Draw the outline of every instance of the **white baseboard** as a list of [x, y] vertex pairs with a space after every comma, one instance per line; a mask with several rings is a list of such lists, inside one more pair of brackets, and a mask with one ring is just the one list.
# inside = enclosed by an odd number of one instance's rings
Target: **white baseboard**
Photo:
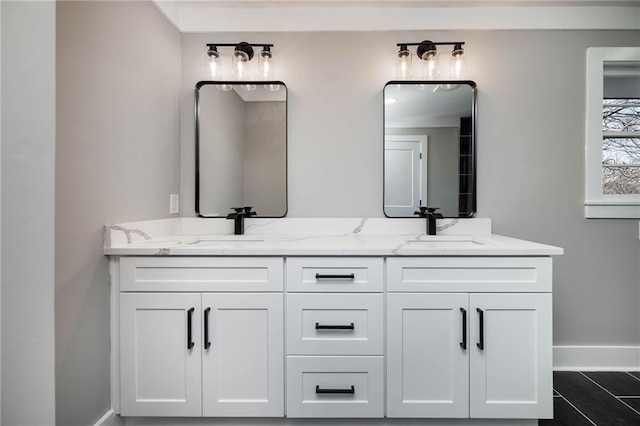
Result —
[[103, 415], [101, 419], [96, 422], [94, 426], [120, 426], [121, 424], [120, 420], [119, 419], [115, 414], [113, 410], [109, 410]]
[[640, 346], [554, 346], [553, 351], [553, 368], [557, 371], [640, 371]]

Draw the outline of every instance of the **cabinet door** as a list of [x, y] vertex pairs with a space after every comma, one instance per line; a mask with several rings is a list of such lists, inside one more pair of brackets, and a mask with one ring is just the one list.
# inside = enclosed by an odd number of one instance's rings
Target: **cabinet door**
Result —
[[201, 416], [201, 374], [200, 317], [200, 294], [159, 293], [121, 293], [120, 298], [120, 335], [121, 345], [120, 356], [121, 416]]
[[405, 294], [387, 294], [387, 417], [401, 417], [464, 418], [468, 417], [468, 387], [469, 371], [468, 356], [469, 346], [463, 347], [467, 322], [462, 320], [469, 317], [460, 308], [467, 310], [469, 296], [465, 293], [459, 294]]
[[219, 294], [202, 294], [202, 306], [206, 325], [203, 329], [203, 341], [205, 346], [203, 352], [203, 416], [250, 417], [280, 417], [284, 415], [284, 385], [283, 294], [227, 293]]
[[470, 294], [471, 319], [470, 372], [470, 416], [476, 418], [552, 418], [552, 300], [550, 294]]

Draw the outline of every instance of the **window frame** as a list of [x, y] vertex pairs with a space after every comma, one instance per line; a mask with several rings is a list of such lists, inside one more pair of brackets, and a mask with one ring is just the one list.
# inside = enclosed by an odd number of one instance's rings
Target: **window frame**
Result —
[[640, 47], [592, 47], [587, 49], [586, 98], [586, 118], [585, 181], [585, 218], [640, 218], [640, 194], [626, 195], [603, 194], [602, 183], [603, 170], [602, 161], [603, 138], [604, 134], [602, 122], [602, 117], [604, 93], [604, 62], [617, 62], [640, 61]]

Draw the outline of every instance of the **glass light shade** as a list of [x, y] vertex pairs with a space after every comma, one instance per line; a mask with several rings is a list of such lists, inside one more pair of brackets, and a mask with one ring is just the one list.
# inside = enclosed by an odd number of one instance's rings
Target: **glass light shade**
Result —
[[258, 79], [268, 81], [274, 80], [273, 61], [273, 57], [270, 51], [263, 50], [260, 55], [259, 59], [258, 74]]
[[422, 57], [424, 70], [423, 73], [423, 78], [426, 80], [436, 80], [438, 77], [439, 69], [438, 71], [439, 55], [435, 52], [426, 52]]
[[248, 68], [249, 62], [249, 56], [245, 52], [239, 51], [235, 51], [232, 61], [232, 76], [234, 80], [248, 80], [249, 78]]
[[411, 78], [412, 74], [412, 57], [411, 52], [405, 49], [401, 49], [398, 53], [396, 69], [396, 78], [399, 80], [406, 80]]
[[220, 55], [217, 51], [210, 50], [207, 52], [206, 61], [205, 74], [207, 78], [214, 80], [221, 80], [222, 74]]
[[451, 79], [457, 80], [461, 80], [466, 78], [467, 74], [467, 63], [466, 56], [462, 50], [454, 50], [451, 57], [450, 62], [450, 74]]

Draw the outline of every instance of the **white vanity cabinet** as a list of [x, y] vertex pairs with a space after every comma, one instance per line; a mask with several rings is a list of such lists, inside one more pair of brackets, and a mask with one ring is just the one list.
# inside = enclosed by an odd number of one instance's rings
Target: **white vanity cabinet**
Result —
[[552, 264], [551, 257], [483, 256], [121, 256], [112, 259], [114, 376], [114, 411], [123, 416], [158, 417], [242, 417], [251, 419], [237, 424], [261, 424], [256, 417], [323, 418], [369, 418], [372, 424], [386, 424], [394, 418], [421, 418], [428, 424], [446, 419], [463, 424], [484, 424], [491, 419], [508, 419], [509, 424], [534, 425], [538, 418], [552, 418]]
[[[130, 257], [121, 259], [120, 272], [120, 413], [124, 416], [282, 417], [284, 413], [283, 323], [282, 258], [164, 258]], [[234, 291], [232, 290], [262, 287], [273, 292]]]
[[508, 418], [531, 419], [552, 417], [552, 331], [551, 258], [388, 258], [387, 266], [387, 417], [459, 418]]

